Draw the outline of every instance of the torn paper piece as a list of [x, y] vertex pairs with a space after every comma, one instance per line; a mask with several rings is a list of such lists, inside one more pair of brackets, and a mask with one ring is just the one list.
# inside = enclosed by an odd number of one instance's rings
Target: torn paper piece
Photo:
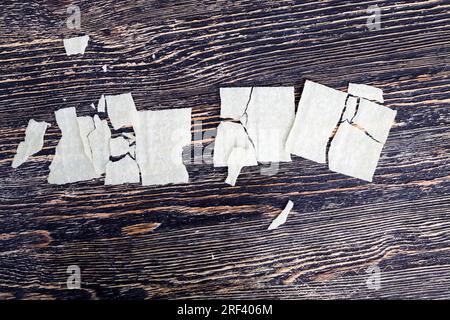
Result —
[[286, 143], [288, 151], [294, 154], [319, 163], [326, 163], [326, 152], [328, 143], [341, 117], [346, 102], [347, 94], [342, 92], [311, 81], [307, 80], [305, 84], [299, 104], [295, 121]]
[[128, 153], [129, 151], [129, 142], [123, 137], [121, 136], [110, 140], [110, 148], [111, 156], [115, 157], [119, 157]]
[[93, 179], [98, 177], [95, 171], [92, 163], [86, 154], [81, 136], [75, 109], [73, 107], [59, 110], [55, 112], [56, 120], [62, 133], [62, 136], [56, 148], [56, 152], [50, 167], [50, 173], [48, 179], [49, 184], [64, 184]]
[[106, 166], [109, 161], [110, 155], [110, 145], [111, 133], [110, 129], [106, 120], [101, 120], [96, 114], [94, 117], [95, 130], [90, 133], [88, 137], [91, 150], [92, 154], [92, 160], [96, 174], [100, 175], [104, 174], [106, 170]]
[[107, 72], [107, 65], [103, 65], [102, 68], [103, 72]]
[[369, 85], [361, 84], [349, 83], [348, 90], [348, 94], [358, 97], [364, 98], [370, 100], [376, 101], [382, 103], [384, 103], [383, 93], [382, 89], [377, 88]]
[[279, 215], [276, 219], [274, 219], [268, 228], [268, 230], [272, 230], [277, 228], [282, 225], [286, 223], [288, 216], [292, 209], [294, 204], [293, 203], [293, 202], [289, 200], [288, 203], [285, 208]]
[[248, 157], [253, 155], [246, 150], [246, 149], [237, 147], [233, 149], [228, 159], [228, 176], [225, 182], [226, 183], [232, 186], [235, 186], [238, 177], [242, 169], [247, 162], [248, 164]]
[[257, 166], [256, 154], [253, 146], [244, 128], [240, 123], [235, 123], [226, 121], [220, 123], [217, 129], [217, 134], [215, 139], [213, 159], [214, 167], [228, 167], [228, 160], [234, 148], [241, 148], [247, 151], [246, 161], [243, 164], [243, 166]]
[[141, 171], [142, 185], [161, 185], [173, 183], [187, 183], [189, 179], [188, 173], [183, 163], [182, 156], [183, 147], [191, 144], [191, 108], [186, 108], [182, 109], [178, 109], [154, 111], [144, 111], [138, 112], [136, 124], [134, 128], [136, 136], [136, 160]]
[[128, 155], [123, 158], [115, 162], [109, 161], [106, 167], [105, 185], [116, 185], [130, 183], [139, 183], [140, 179], [139, 168], [135, 160], [134, 160]]
[[77, 117], [78, 124], [80, 129], [80, 133], [84, 148], [85, 153], [92, 162], [92, 154], [89, 141], [88, 136], [95, 128], [94, 123], [92, 117], [86, 116], [82, 117]]
[[90, 106], [92, 109], [96, 109], [94, 102], [93, 104], [92, 102]]
[[133, 99], [131, 93], [109, 96], [105, 96], [108, 114], [114, 129], [117, 130], [123, 127], [133, 126], [136, 120], [137, 112], [135, 104]]
[[84, 36], [76, 37], [72, 38], [64, 39], [64, 45], [67, 56], [79, 54], [84, 54], [86, 49], [88, 45], [89, 38], [88, 34]]
[[362, 130], [345, 122], [339, 126], [339, 127], [331, 143], [329, 154], [329, 166], [330, 170], [367, 181], [372, 182], [373, 177], [381, 152], [383, 145], [370, 137]]
[[252, 88], [221, 88], [221, 116], [227, 118], [231, 118], [242, 123], [247, 132], [250, 139], [255, 148], [257, 161], [264, 162], [276, 162], [291, 161], [290, 154], [284, 146], [295, 116], [295, 104], [294, 87], [254, 87]]
[[346, 121], [350, 123], [351, 123], [357, 111], [359, 100], [359, 98], [351, 96], [349, 96], [348, 95], [344, 113], [342, 119], [342, 121]]
[[394, 122], [397, 112], [389, 108], [367, 100], [365, 99], [360, 99], [358, 110], [352, 122], [364, 130], [372, 137], [381, 143], [384, 144], [388, 138], [389, 132]]
[[106, 111], [106, 103], [105, 96], [102, 94], [99, 100], [97, 109], [99, 113], [105, 113]]
[[12, 167], [16, 168], [23, 164], [31, 155], [35, 154], [40, 151], [43, 147], [44, 141], [44, 136], [46, 131], [50, 124], [43, 122], [38, 122], [31, 118], [28, 123], [25, 133], [25, 137], [24, 141], [20, 142], [18, 146], [17, 150], [12, 163]]

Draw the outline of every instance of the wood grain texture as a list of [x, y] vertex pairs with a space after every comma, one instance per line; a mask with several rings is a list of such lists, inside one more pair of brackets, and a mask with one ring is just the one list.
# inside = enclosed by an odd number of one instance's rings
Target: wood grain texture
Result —
[[[288, 299], [311, 298], [403, 298], [450, 299], [450, 68], [450, 2], [442, 0], [410, 1], [195, 1], [191, 0], [175, 1], [73, 1], [81, 7], [82, 31], [66, 29], [67, 7], [72, 1], [38, 1], [1, 1], [0, 10], [0, 299], [45, 299], [284, 298]], [[219, 86], [295, 86], [297, 101], [305, 79], [310, 79], [344, 91], [349, 81], [374, 85], [384, 89], [386, 105], [398, 111], [396, 122], [384, 149], [372, 184], [331, 172], [324, 166], [295, 156], [292, 163], [283, 163], [275, 176], [262, 176], [259, 168], [244, 168], [236, 187], [225, 186], [226, 169], [216, 169], [208, 164], [189, 164], [190, 184], [160, 187], [104, 186], [102, 180], [56, 186], [45, 183], [59, 135], [53, 112], [61, 107], [77, 107], [78, 115], [93, 115], [89, 105], [102, 95], [132, 91], [139, 110], [192, 107], [195, 134], [204, 134], [203, 147], [209, 146], [220, 119]], [[29, 119], [51, 121], [44, 149], [17, 170], [11, 169], [11, 162]], [[84, 57], [66, 57], [61, 38], [86, 33], [92, 37]], [[296, 204], [287, 224], [271, 233], [265, 229], [290, 199]], [[382, 10], [382, 28], [378, 32], [366, 29], [367, 7], [377, 4]], [[82, 290], [66, 290], [67, 266], [79, 265], [82, 272]], [[366, 288], [367, 268], [375, 263], [382, 269], [380, 290]]]

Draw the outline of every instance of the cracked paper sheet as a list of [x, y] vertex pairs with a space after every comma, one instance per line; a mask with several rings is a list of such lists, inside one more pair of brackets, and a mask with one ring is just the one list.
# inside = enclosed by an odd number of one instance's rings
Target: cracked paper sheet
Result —
[[397, 112], [391, 109], [361, 98], [357, 110], [350, 123], [346, 122], [341, 123], [331, 143], [329, 153], [329, 166], [330, 170], [371, 182], [379, 160], [382, 149], [387, 139], [395, 118]]
[[96, 174], [100, 175], [104, 174], [106, 170], [106, 166], [109, 161], [110, 155], [110, 145], [111, 133], [110, 129], [106, 120], [101, 120], [98, 115], [95, 115], [94, 118], [95, 129], [89, 134], [88, 138], [92, 154], [92, 160]]
[[68, 56], [79, 54], [83, 55], [88, 45], [89, 40], [89, 36], [85, 34], [85, 36], [76, 37], [65, 39], [63, 40], [66, 53], [67, 57]]
[[109, 161], [106, 167], [105, 185], [117, 185], [131, 183], [140, 183], [140, 175], [139, 168], [135, 160], [134, 160], [128, 155], [123, 158], [117, 161]]
[[120, 136], [119, 137], [111, 139], [110, 142], [110, 148], [111, 156], [115, 157], [119, 157], [128, 153], [130, 149], [130, 147], [129, 143], [124, 137]]
[[371, 86], [363, 84], [361, 84], [349, 83], [348, 90], [348, 94], [352, 95], [353, 96], [364, 98], [368, 100], [376, 101], [377, 102], [384, 103], [383, 92], [381, 89]]
[[330, 170], [367, 181], [372, 182], [373, 176], [384, 144], [382, 144], [369, 137], [363, 130], [352, 125], [344, 121], [339, 127], [331, 143], [329, 151], [329, 166]]
[[142, 185], [160, 185], [182, 183], [187, 183], [189, 180], [187, 169], [183, 163], [182, 156], [183, 147], [191, 144], [191, 108], [186, 108], [182, 109], [178, 109], [154, 111], [140, 111], [137, 115], [137, 120], [134, 127], [136, 138], [136, 159], [141, 172], [142, 181]]
[[286, 142], [287, 150], [296, 155], [320, 163], [326, 163], [326, 155], [328, 142], [341, 118], [345, 105], [347, 94], [342, 92], [311, 81], [307, 80], [304, 87], [299, 104], [297, 113], [294, 124]]
[[257, 87], [245, 88], [220, 88], [221, 104], [221, 117], [240, 121], [247, 133], [250, 140], [256, 151], [256, 159], [260, 162], [287, 162], [291, 161], [290, 153], [285, 149], [285, 142], [295, 117], [295, 104], [294, 87]]
[[276, 219], [274, 219], [268, 228], [268, 230], [272, 230], [277, 228], [282, 225], [286, 223], [288, 216], [292, 209], [294, 204], [293, 203], [293, 202], [289, 200], [288, 203], [285, 208], [278, 216]]
[[130, 92], [125, 94], [115, 95], [106, 96], [106, 106], [108, 115], [112, 125], [115, 130], [117, 130], [123, 127], [130, 127], [134, 125], [137, 119], [137, 112], [135, 104]]
[[56, 121], [63, 134], [56, 148], [55, 155], [50, 166], [50, 173], [48, 179], [49, 184], [63, 184], [70, 183], [98, 178], [98, 176], [95, 172], [94, 167], [92, 163], [86, 154], [81, 136], [75, 108], [74, 107], [61, 109], [55, 112]]
[[26, 162], [29, 157], [39, 152], [43, 148], [44, 140], [44, 136], [46, 131], [50, 124], [43, 122], [38, 122], [31, 118], [28, 123], [25, 133], [25, 137], [24, 141], [20, 142], [13, 160], [12, 165], [13, 168], [17, 168], [25, 162]]

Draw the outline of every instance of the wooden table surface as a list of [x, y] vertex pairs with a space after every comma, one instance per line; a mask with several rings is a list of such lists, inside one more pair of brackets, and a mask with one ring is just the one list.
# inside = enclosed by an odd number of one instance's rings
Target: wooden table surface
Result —
[[[225, 298], [327, 299], [338, 298], [450, 298], [450, 67], [450, 0], [408, 1], [193, 1], [118, 1], [108, 0], [72, 2], [81, 8], [81, 30], [69, 30], [66, 25], [68, 1], [23, 1], [0, 2], [0, 299]], [[344, 91], [349, 81], [374, 85], [385, 90], [385, 105], [398, 111], [396, 121], [383, 152], [372, 184], [332, 172], [326, 166], [294, 156], [292, 163], [282, 163], [276, 176], [262, 175], [258, 167], [245, 168], [236, 187], [225, 186], [226, 168], [214, 168], [209, 163], [189, 164], [190, 184], [144, 187], [139, 185], [105, 186], [101, 180], [57, 186], [46, 183], [50, 163], [61, 134], [55, 122], [54, 111], [64, 107], [76, 107], [79, 115], [94, 115], [89, 104], [97, 102], [101, 94], [117, 94], [131, 91], [139, 110], [191, 107], [193, 114], [193, 134], [203, 134], [195, 146], [209, 148], [220, 119], [220, 86], [295, 86], [297, 101], [306, 78]], [[53, 123], [46, 134], [44, 149], [17, 170], [11, 168], [12, 159], [30, 118]], [[66, 57], [62, 38], [89, 33], [91, 40], [84, 56]], [[272, 232], [265, 230], [290, 199], [296, 204], [287, 224]], [[81, 290], [68, 290], [66, 284], [70, 264], [81, 267]], [[368, 8], [374, 4], [381, 8], [381, 30], [367, 29]], [[376, 265], [381, 269], [380, 289], [367, 286], [368, 267]]]

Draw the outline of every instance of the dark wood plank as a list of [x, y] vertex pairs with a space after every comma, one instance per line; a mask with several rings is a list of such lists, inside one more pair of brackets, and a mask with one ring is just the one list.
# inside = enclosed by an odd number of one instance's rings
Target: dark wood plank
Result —
[[[66, 8], [72, 1], [47, 1], [37, 4], [3, 0], [0, 7], [0, 205], [0, 299], [127, 298], [421, 298], [449, 299], [450, 197], [450, 94], [449, 52], [450, 48], [450, 1], [208, 1], [78, 1], [82, 14], [82, 31], [73, 31], [65, 28]], [[277, 176], [262, 176], [259, 168], [245, 168], [236, 187], [225, 186], [226, 171], [207, 164], [188, 164], [191, 184], [156, 187], [128, 186], [104, 186], [101, 180], [62, 186], [47, 185], [46, 176], [60, 133], [54, 121], [54, 110], [75, 105], [79, 115], [92, 115], [89, 105], [102, 95], [132, 91], [139, 110], [187, 107], [193, 108], [194, 131], [203, 133], [202, 147], [210, 146], [219, 120], [219, 87], [226, 85], [295, 85], [298, 100], [305, 78], [344, 90], [349, 81], [376, 85], [384, 90], [386, 105], [398, 111], [396, 122], [384, 150], [372, 184], [331, 172], [326, 167], [294, 156], [294, 162], [281, 165]], [[29, 118], [52, 122], [44, 149], [16, 171], [10, 165]], [[65, 36], [87, 33], [92, 39], [84, 57], [66, 58], [61, 40]], [[296, 206], [286, 225], [272, 233], [265, 229], [290, 198]], [[369, 31], [366, 26], [368, 6], [376, 4], [382, 9], [382, 30]], [[67, 266], [79, 265], [82, 271], [82, 290], [66, 289]], [[380, 290], [371, 290], [366, 285], [368, 266], [376, 264], [382, 269]], [[105, 74], [101, 67], [105, 64], [110, 68]]]

